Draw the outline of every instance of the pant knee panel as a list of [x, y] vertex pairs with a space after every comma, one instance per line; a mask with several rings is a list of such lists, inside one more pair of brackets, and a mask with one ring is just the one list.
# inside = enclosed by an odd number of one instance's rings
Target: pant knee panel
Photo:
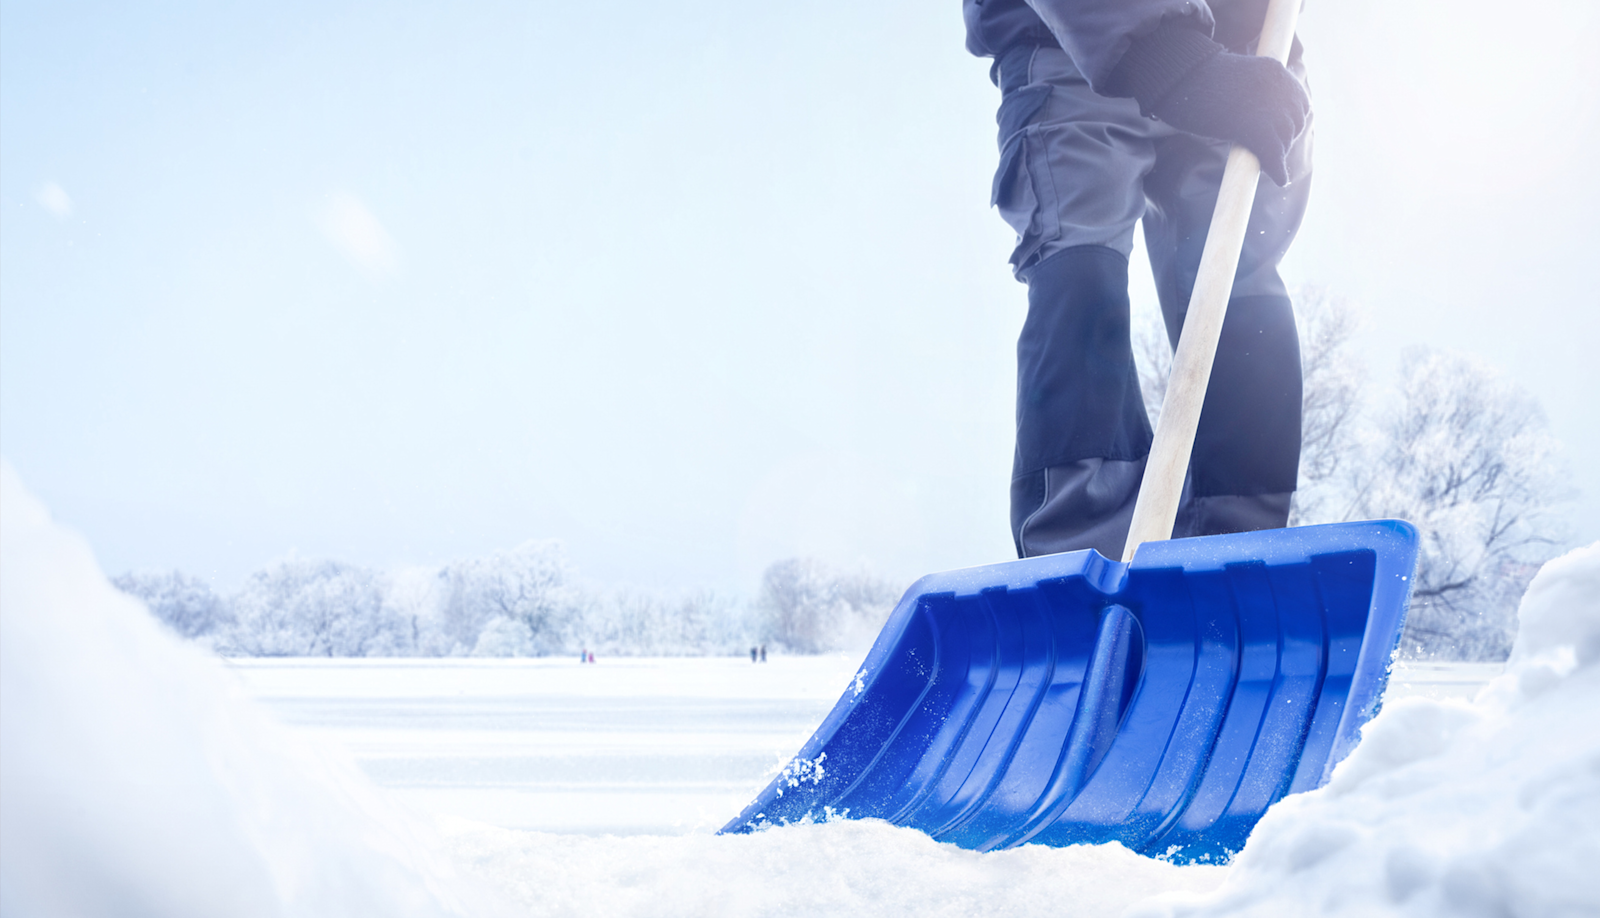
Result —
[[1151, 436], [1130, 344], [1126, 258], [1104, 246], [1082, 246], [1062, 251], [1040, 263], [1029, 285], [1029, 311], [1018, 344], [1017, 449], [1013, 476], [1089, 458], [1136, 460], [1148, 454]]

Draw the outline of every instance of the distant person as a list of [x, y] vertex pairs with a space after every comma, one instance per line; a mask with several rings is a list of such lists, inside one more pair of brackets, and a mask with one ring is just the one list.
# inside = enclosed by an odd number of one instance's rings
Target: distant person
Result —
[[590, 656], [586, 648], [580, 652], [580, 663], [586, 663], [590, 661]]
[[1010, 487], [1012, 531], [1019, 557], [1091, 548], [1114, 560], [1121, 555], [1152, 439], [1130, 343], [1128, 268], [1136, 224], [1141, 224], [1169, 339], [1177, 342], [1231, 143], [1240, 143], [1257, 155], [1263, 171], [1204, 402], [1174, 537], [1284, 527], [1296, 485], [1301, 435], [1301, 370], [1293, 312], [1278, 267], [1305, 213], [1311, 170], [1311, 110], [1298, 41], [1285, 65], [1252, 54], [1264, 21], [1265, 0], [963, 0], [967, 50], [994, 60], [989, 75], [1002, 92], [998, 113], [1000, 158], [990, 200], [1018, 236], [1010, 267], [1027, 288], [1028, 312], [1019, 337], [1014, 467]]
[[764, 644], [759, 647], [759, 660], [761, 663], [765, 663], [767, 659], [767, 650]]
[[596, 662], [595, 656], [592, 651], [586, 653], [588, 663], [592, 664]]
[[758, 659], [758, 649], [756, 646], [752, 646], [750, 650], [750, 658], [752, 663], [756, 663]]

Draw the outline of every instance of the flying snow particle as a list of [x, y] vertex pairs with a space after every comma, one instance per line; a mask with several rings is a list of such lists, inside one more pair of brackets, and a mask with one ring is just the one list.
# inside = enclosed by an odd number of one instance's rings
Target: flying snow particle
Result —
[[53, 181], [47, 181], [37, 188], [35, 196], [36, 201], [49, 213], [59, 221], [66, 221], [73, 214], [73, 203], [71, 198], [61, 186]]
[[337, 192], [329, 196], [318, 216], [318, 225], [327, 239], [337, 250], [368, 275], [376, 277], [392, 273], [397, 266], [395, 247], [392, 239], [381, 223], [359, 199], [347, 192]]

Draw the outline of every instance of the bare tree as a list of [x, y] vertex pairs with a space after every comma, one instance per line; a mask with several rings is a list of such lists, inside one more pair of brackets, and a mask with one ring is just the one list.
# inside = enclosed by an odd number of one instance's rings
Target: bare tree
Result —
[[1541, 408], [1529, 394], [1479, 360], [1446, 351], [1423, 349], [1410, 351], [1404, 359], [1400, 391], [1390, 412], [1382, 416], [1362, 461], [1351, 473], [1352, 518], [1403, 518], [1417, 525], [1422, 540], [1404, 648], [1411, 655], [1487, 659], [1504, 658], [1513, 635], [1515, 604], [1536, 568], [1555, 554], [1564, 539], [1558, 507], [1572, 495]]

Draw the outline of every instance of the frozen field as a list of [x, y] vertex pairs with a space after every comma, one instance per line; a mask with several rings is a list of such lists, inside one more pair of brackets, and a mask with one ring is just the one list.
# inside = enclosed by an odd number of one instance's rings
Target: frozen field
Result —
[[[229, 666], [256, 698], [291, 726], [347, 749], [364, 773], [422, 810], [512, 829], [581, 834], [662, 835], [713, 832], [739, 812], [814, 730], [850, 681], [863, 654], [771, 658], [767, 664], [751, 664], [747, 658], [617, 658], [586, 665], [567, 659], [497, 660], [231, 660]], [[1396, 669], [1389, 697], [1469, 698], [1502, 669], [1499, 664], [1416, 664]]]
[[500, 660], [232, 660], [229, 664], [253, 695], [288, 724], [346, 748], [364, 772], [420, 809], [514, 829], [593, 834], [677, 834], [715, 830], [737, 814], [810, 735], [852, 677], [860, 655], [813, 657], [773, 657], [761, 665], [744, 658], [614, 658], [589, 665], [563, 658]]

